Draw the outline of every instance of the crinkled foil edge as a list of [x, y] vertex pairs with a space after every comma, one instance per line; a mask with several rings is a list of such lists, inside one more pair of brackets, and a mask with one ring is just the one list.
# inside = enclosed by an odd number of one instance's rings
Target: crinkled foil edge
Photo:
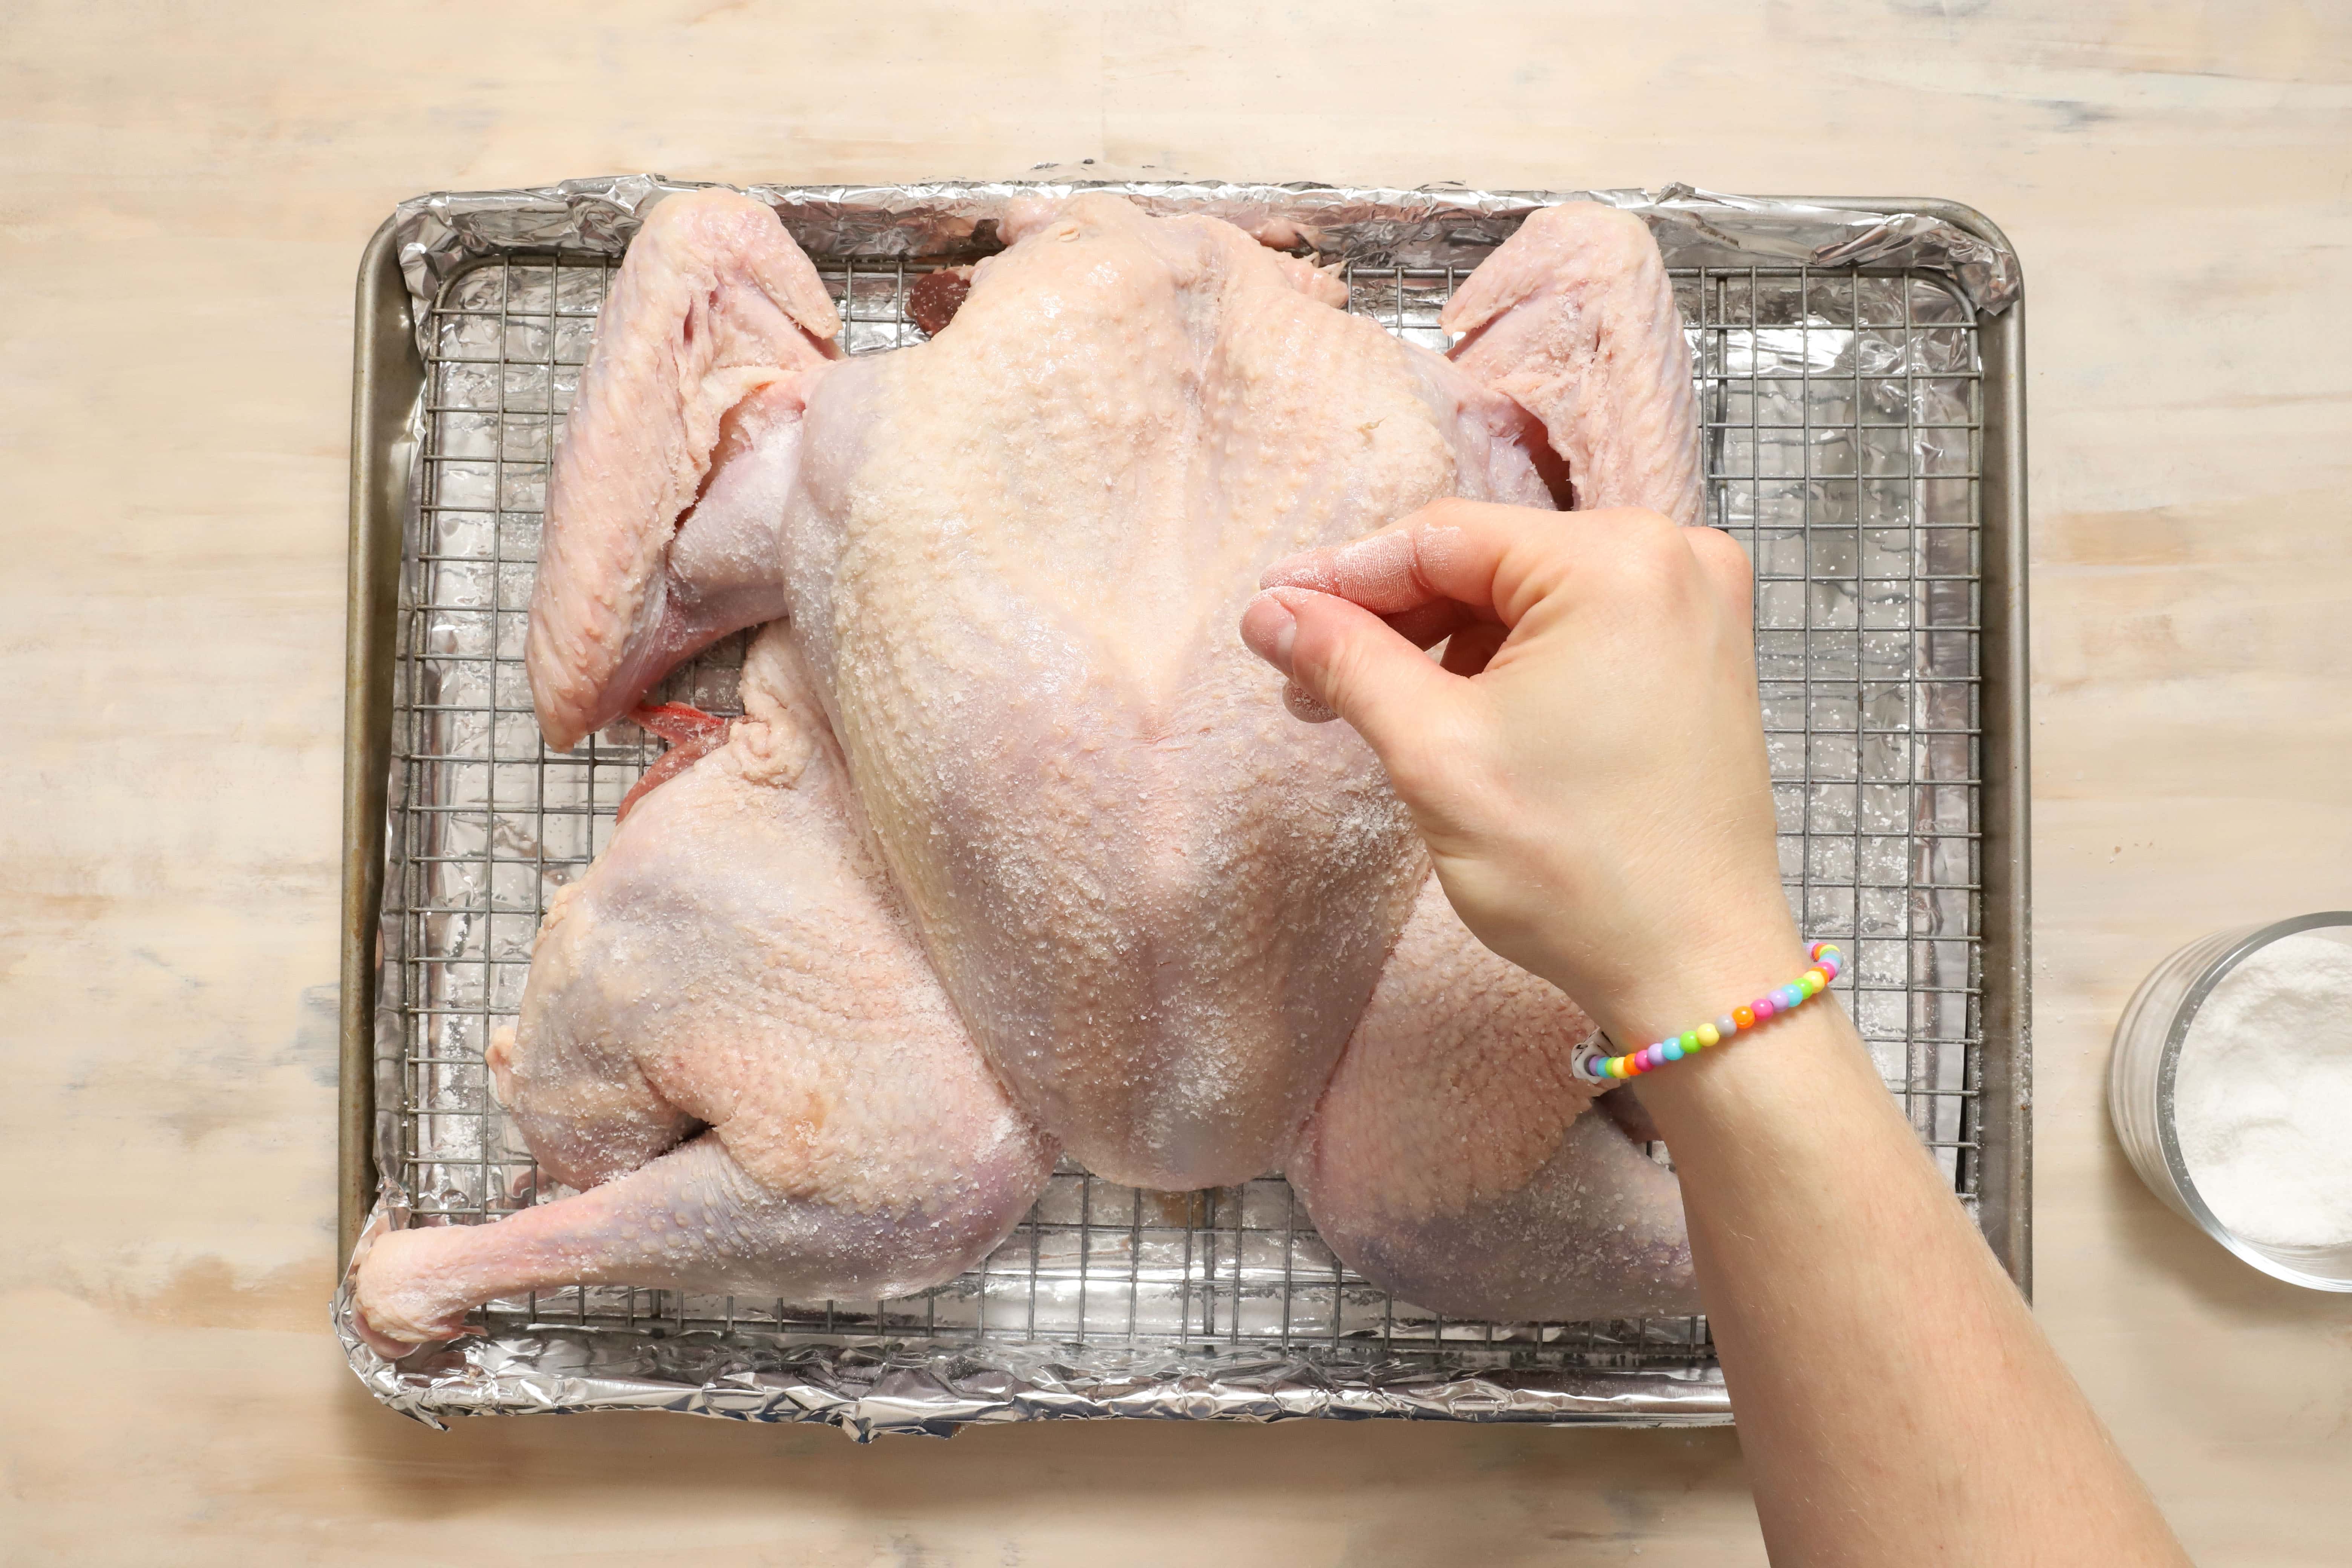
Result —
[[[751, 1421], [830, 1423], [861, 1442], [888, 1434], [949, 1436], [967, 1425], [1054, 1419], [1432, 1419], [1570, 1425], [1721, 1425], [1731, 1413], [1719, 1371], [1435, 1367], [1424, 1359], [1369, 1361], [1347, 1351], [1107, 1350], [992, 1342], [954, 1348], [888, 1340], [814, 1343], [765, 1334], [530, 1325], [426, 1348], [394, 1363], [376, 1355], [352, 1331], [348, 1274], [332, 1300], [331, 1320], [355, 1375], [386, 1406], [437, 1428], [456, 1415], [657, 1409]], [[1487, 192], [1171, 181], [1050, 180], [735, 188], [771, 205], [806, 249], [824, 258], [954, 260], [996, 248], [992, 226], [1012, 203], [1105, 189], [1158, 210], [1207, 212], [1320, 259], [1371, 266], [1474, 267], [1532, 210], [1565, 200], [1598, 200], [1643, 216], [1672, 266], [1794, 265], [1912, 268], [1942, 273], [1978, 310], [2000, 311], [2017, 297], [2021, 279], [2012, 252], [1929, 213], [1853, 211], [1668, 186], [1661, 191]], [[654, 202], [700, 184], [639, 174], [582, 179], [526, 190], [434, 194], [402, 203], [393, 217], [398, 261], [410, 295], [428, 304], [446, 279], [484, 258], [516, 251], [617, 258]], [[408, 1218], [408, 1196], [394, 1180], [401, 998], [388, 975], [377, 1005], [377, 1157], [383, 1187], [358, 1250]], [[418, 500], [412, 474], [407, 523], [414, 528]]]
[[860, 1444], [890, 1435], [950, 1436], [966, 1426], [1057, 1419], [1225, 1420], [1261, 1424], [1297, 1419], [1408, 1419], [1550, 1425], [1717, 1426], [1732, 1418], [1719, 1367], [1628, 1370], [1437, 1366], [1430, 1359], [1371, 1358], [1348, 1343], [1270, 1354], [1262, 1350], [1095, 1348], [1045, 1342], [983, 1342], [951, 1346], [876, 1337], [812, 1341], [772, 1332], [533, 1323], [471, 1335], [388, 1362], [361, 1340], [352, 1325], [352, 1271], [377, 1237], [407, 1222], [407, 1195], [388, 1181], [331, 1306], [331, 1321], [354, 1375], [380, 1404], [437, 1430], [457, 1416], [655, 1410], [749, 1421], [832, 1425]]
[[806, 250], [828, 258], [950, 260], [995, 249], [993, 226], [1012, 204], [1100, 190], [1125, 195], [1153, 210], [1210, 213], [1287, 247], [1310, 247], [1322, 261], [1380, 265], [1474, 267], [1536, 208], [1574, 199], [1602, 202], [1643, 216], [1672, 267], [1787, 265], [1914, 268], [1943, 273], [1977, 310], [1998, 313], [2016, 299], [2021, 281], [2014, 252], [1935, 215], [1915, 211], [1858, 211], [1709, 192], [1677, 184], [1654, 192], [1629, 189], [1564, 192], [1497, 192], [1171, 181], [940, 182], [894, 185], [708, 185], [650, 174], [577, 179], [534, 189], [428, 195], [402, 203], [394, 215], [399, 263], [412, 297], [429, 301], [444, 280], [481, 258], [520, 250], [618, 257], [648, 207], [667, 195], [695, 188], [735, 188], [772, 206]]
[[889, 1435], [950, 1436], [965, 1426], [1044, 1420], [1128, 1418], [1268, 1423], [1297, 1419], [1412, 1419], [1555, 1425], [1707, 1426], [1727, 1422], [1729, 1407], [1717, 1370], [1613, 1372], [1538, 1369], [1476, 1373], [1395, 1361], [1370, 1364], [1320, 1352], [1079, 1352], [1060, 1346], [986, 1343], [949, 1350], [882, 1341], [849, 1344], [787, 1344], [772, 1337], [692, 1331], [673, 1335], [542, 1325], [468, 1339], [388, 1363], [362, 1343], [349, 1327], [348, 1285], [336, 1295], [334, 1323], [360, 1382], [384, 1405], [437, 1429], [457, 1415], [582, 1413], [603, 1410], [665, 1411], [759, 1422], [831, 1424], [861, 1443]]

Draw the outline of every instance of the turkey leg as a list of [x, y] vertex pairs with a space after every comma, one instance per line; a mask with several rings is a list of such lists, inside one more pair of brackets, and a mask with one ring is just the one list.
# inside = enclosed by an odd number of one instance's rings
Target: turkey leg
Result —
[[1004, 1095], [941, 992], [863, 837], [839, 757], [789, 641], [773, 628], [755, 644], [742, 680], [746, 712], [720, 748], [642, 800], [586, 876], [559, 895], [541, 931], [517, 1031], [490, 1053], [499, 1098], [550, 1173], [587, 1190], [490, 1225], [414, 1229], [381, 1236], [358, 1265], [355, 1321], [383, 1353], [452, 1331], [468, 1308], [500, 1295], [579, 1281], [814, 1299], [906, 1294], [966, 1269], [1012, 1228], [1045, 1183], [1054, 1152]]
[[1490, 952], [1463, 926], [1433, 877], [1424, 887], [1338, 1070], [1286, 1166], [1320, 1234], [1339, 1257], [1375, 1283], [1418, 1305], [1451, 1315], [1556, 1321], [1696, 1311], [1696, 1300], [1676, 1181], [1592, 1104], [1595, 1090], [1574, 1078], [1570, 1060], [1595, 1030], [1558, 989]]

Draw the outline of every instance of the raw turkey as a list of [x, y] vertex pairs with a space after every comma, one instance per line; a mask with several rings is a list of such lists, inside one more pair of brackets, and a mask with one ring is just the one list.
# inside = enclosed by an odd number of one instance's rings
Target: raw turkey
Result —
[[831, 369], [803, 424], [800, 482], [782, 530], [790, 624], [816, 673], [880, 847], [948, 993], [1013, 1095], [1091, 1171], [1122, 1184], [1172, 1191], [1238, 1183], [1278, 1165], [1331, 1071], [1426, 873], [1425, 855], [1370, 750], [1346, 728], [1295, 722], [1234, 629], [1265, 566], [1300, 549], [1349, 539], [1450, 493], [1549, 504], [1519, 438], [1526, 415], [1450, 364], [1343, 310], [1339, 283], [1212, 218], [1152, 216], [1102, 195], [1011, 218], [1012, 247], [981, 266], [953, 323], [923, 346]]
[[789, 639], [774, 629], [755, 643], [742, 678], [745, 712], [716, 749], [636, 805], [584, 878], [559, 891], [541, 929], [518, 1029], [488, 1052], [497, 1093], [550, 1178], [587, 1190], [487, 1226], [404, 1229], [376, 1237], [357, 1275], [355, 1325], [384, 1354], [456, 1332], [467, 1310], [491, 1298], [585, 1282], [813, 1299], [897, 1297], [940, 1283], [971, 1267], [1011, 1230], [1042, 1189], [1054, 1152], [984, 1066], [916, 944], [887, 880], [866, 849], [842, 763]]
[[[1287, 1169], [1325, 1240], [1357, 1270], [1414, 1303], [1456, 1316], [1541, 1320], [1696, 1311], [1698, 1306], [1676, 1184], [1606, 1117], [1585, 1114], [1595, 1091], [1574, 1078], [1569, 1063], [1596, 1029], [1560, 992], [1478, 944], [1460, 924], [1433, 875], [1384, 966], [1379, 986]], [[1670, 284], [1654, 243], [1638, 218], [1592, 204], [1568, 204], [1537, 212], [1454, 293], [1440, 322], [1464, 332], [1454, 362], [1538, 417], [1569, 473], [1577, 507], [1645, 506], [1686, 525], [1698, 521], [1702, 501], [1695, 394]]]
[[[1470, 334], [1450, 362], [1347, 313], [1339, 281], [1211, 217], [1152, 216], [1108, 194], [1018, 207], [928, 343], [840, 362], [816, 275], [766, 207], [709, 191], [661, 203], [627, 255], [557, 464], [528, 651], [542, 728], [559, 747], [625, 714], [668, 667], [726, 632], [782, 616], [758, 644], [771, 697], [715, 752], [639, 801], [605, 856], [551, 912], [499, 1090], [545, 1165], [589, 1190], [490, 1226], [384, 1237], [361, 1267], [361, 1307], [387, 1344], [433, 1337], [492, 1293], [582, 1278], [703, 1289], [757, 1275], [768, 1291], [876, 1294], [951, 1274], [1014, 1222], [1054, 1142], [1106, 1178], [1162, 1190], [1233, 1184], [1288, 1163], [1321, 1231], [1368, 1278], [1444, 1310], [1550, 1318], [1689, 1308], [1688, 1261], [1672, 1177], [1600, 1116], [1564, 1065], [1592, 1027], [1563, 995], [1485, 951], [1452, 914], [1374, 756], [1346, 725], [1301, 722], [1234, 632], [1241, 609], [1273, 561], [1367, 534], [1439, 498], [1651, 506], [1691, 522], [1699, 500], [1689, 371], [1662, 265], [1639, 220], [1590, 203], [1539, 212], [1464, 286], [1447, 318]], [[779, 785], [749, 757], [784, 736], [812, 759]], [[807, 883], [856, 907], [834, 936], [806, 918]], [[710, 1235], [646, 1231], [644, 1215], [667, 1206]], [[593, 944], [568, 932], [591, 908], [621, 933]], [[889, 1024], [841, 1009], [887, 992]], [[825, 1083], [820, 1139], [802, 1111]], [[950, 1088], [909, 1096], [901, 1072]]]
[[834, 359], [840, 319], [814, 268], [764, 206], [707, 192], [665, 202], [635, 239], [611, 289], [554, 464], [529, 620], [526, 668], [542, 731], [559, 750], [625, 713], [632, 700], [678, 662], [731, 631], [773, 620], [784, 611], [777, 532], [796, 469], [799, 427], [809, 393]]

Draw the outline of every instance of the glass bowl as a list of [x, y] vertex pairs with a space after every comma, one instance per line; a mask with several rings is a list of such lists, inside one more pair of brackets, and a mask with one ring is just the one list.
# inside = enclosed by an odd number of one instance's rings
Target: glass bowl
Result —
[[2251, 954], [2284, 936], [2315, 931], [2352, 948], [2352, 911], [2328, 911], [2225, 931], [2184, 946], [2160, 963], [2139, 986], [2117, 1023], [2108, 1079], [2110, 1118], [2134, 1167], [2157, 1196], [2242, 1260], [2272, 1276], [2309, 1289], [2352, 1292], [2352, 1245], [2318, 1248], [2273, 1247], [2238, 1235], [2214, 1215], [2191, 1179], [2178, 1136], [2173, 1111], [2179, 1052], [2196, 1016], [2218, 984]]

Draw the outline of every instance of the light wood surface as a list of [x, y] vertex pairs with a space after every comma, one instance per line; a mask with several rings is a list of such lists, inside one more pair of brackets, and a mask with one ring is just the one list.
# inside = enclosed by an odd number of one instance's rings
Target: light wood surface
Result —
[[476, 1422], [436, 1435], [373, 1407], [345, 1372], [323, 1318], [331, 1279], [334, 945], [350, 298], [361, 245], [399, 197], [633, 169], [730, 180], [999, 175], [1052, 159], [1239, 176], [1949, 195], [1979, 206], [2019, 244], [2029, 281], [2035, 682], [2038, 1314], [2201, 1562], [2281, 1567], [2352, 1555], [2352, 1304], [2258, 1278], [2163, 1211], [2131, 1175], [2105, 1125], [2100, 1080], [2111, 1022], [2133, 983], [2172, 946], [2226, 923], [2352, 903], [2352, 12], [2335, 1], [2155, 5], [1927, 0], [1843, 3], [1061, 4], [142, 5], [10, 0], [0, 7], [0, 649], [16, 708], [0, 743], [0, 1560], [12, 1563], [1727, 1563], [1762, 1560], [1734, 1436], [1329, 1425], [1011, 1427], [858, 1449], [833, 1433], [653, 1417]]

